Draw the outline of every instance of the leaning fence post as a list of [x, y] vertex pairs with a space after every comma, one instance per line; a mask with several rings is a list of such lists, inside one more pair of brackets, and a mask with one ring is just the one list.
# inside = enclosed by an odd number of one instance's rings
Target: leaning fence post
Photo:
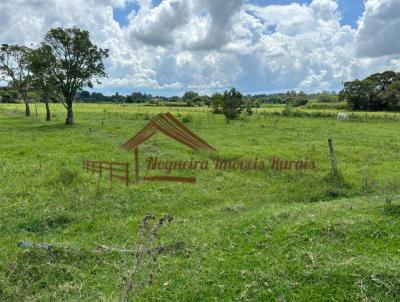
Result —
[[333, 146], [333, 142], [331, 138], [329, 138], [328, 141], [329, 148], [332, 170], [333, 177], [336, 179], [338, 177], [337, 164], [336, 160]]

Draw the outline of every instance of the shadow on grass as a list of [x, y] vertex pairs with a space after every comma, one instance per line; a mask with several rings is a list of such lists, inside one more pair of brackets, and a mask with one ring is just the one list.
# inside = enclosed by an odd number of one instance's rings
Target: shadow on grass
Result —
[[45, 124], [43, 124], [37, 127], [36, 128], [37, 131], [41, 131], [45, 132], [50, 131], [69, 130], [78, 128], [79, 126], [79, 124], [70, 125], [66, 125], [65, 122], [61, 122], [57, 123], [53, 122], [48, 122]]
[[392, 203], [385, 205], [384, 210], [385, 211], [383, 211], [385, 215], [392, 216], [400, 217], [400, 204], [390, 204]]
[[20, 223], [18, 227], [29, 232], [38, 233], [43, 233], [48, 230], [58, 230], [64, 228], [72, 223], [73, 219], [68, 216], [64, 214], [59, 214], [54, 216], [41, 218], [37, 217], [25, 220], [24, 222]]

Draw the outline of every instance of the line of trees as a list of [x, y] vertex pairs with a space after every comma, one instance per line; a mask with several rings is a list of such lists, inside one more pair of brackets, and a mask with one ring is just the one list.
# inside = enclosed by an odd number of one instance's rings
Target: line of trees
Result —
[[177, 103], [181, 106], [191, 107], [209, 105], [211, 101], [210, 97], [206, 95], [200, 95], [196, 92], [192, 91], [188, 91], [184, 93], [182, 97], [178, 96], [167, 97], [163, 96], [154, 96], [150, 93], [134, 92], [126, 96], [120, 95], [117, 91], [114, 95], [108, 96], [104, 95], [98, 92], [91, 92], [84, 90], [78, 93], [76, 99], [81, 102], [98, 102], [121, 103], [136, 103], [138, 104], [147, 103], [154, 106], [161, 105], [165, 103]]
[[9, 97], [14, 93], [18, 98], [22, 99], [25, 105], [25, 115], [30, 117], [30, 94], [34, 93], [38, 95], [46, 107], [46, 120], [50, 120], [51, 115], [49, 103], [51, 99], [57, 99], [63, 104], [67, 111], [66, 124], [74, 124], [73, 105], [77, 94], [84, 86], [93, 87], [94, 83], [100, 84], [99, 79], [106, 76], [103, 60], [108, 57], [108, 50], [99, 48], [90, 40], [89, 32], [75, 27], [70, 28], [52, 28], [46, 34], [43, 41], [39, 47], [34, 49], [25, 46], [2, 44], [0, 50], [0, 80], [5, 81], [10, 92]]

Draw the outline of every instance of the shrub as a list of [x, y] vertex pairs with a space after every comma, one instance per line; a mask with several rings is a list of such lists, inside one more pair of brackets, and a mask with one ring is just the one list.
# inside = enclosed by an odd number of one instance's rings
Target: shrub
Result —
[[234, 88], [232, 88], [228, 91], [227, 89], [224, 93], [222, 99], [222, 106], [223, 112], [228, 122], [235, 119], [239, 117], [244, 108], [244, 102], [242, 94]]
[[181, 118], [182, 123], [189, 123], [193, 121], [193, 119], [192, 115], [188, 114], [190, 115], [186, 115]]

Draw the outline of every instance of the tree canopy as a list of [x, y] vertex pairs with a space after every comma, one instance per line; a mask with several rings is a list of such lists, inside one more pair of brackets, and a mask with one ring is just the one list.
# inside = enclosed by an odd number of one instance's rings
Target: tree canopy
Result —
[[90, 39], [89, 32], [75, 27], [70, 28], [56, 28], [49, 30], [44, 39], [43, 47], [48, 48], [52, 58], [49, 70], [54, 82], [54, 86], [61, 92], [64, 98], [63, 103], [67, 110], [67, 115], [66, 124], [74, 124], [72, 106], [78, 90], [85, 86], [93, 88], [93, 82], [100, 83], [98, 79], [107, 76], [103, 60], [108, 57], [108, 50], [98, 48]]
[[381, 111], [400, 110], [400, 74], [392, 71], [386, 71], [386, 72], [374, 74], [362, 80], [355, 80], [344, 83], [344, 87], [338, 96], [342, 100], [346, 100], [352, 110], [362, 110]]

